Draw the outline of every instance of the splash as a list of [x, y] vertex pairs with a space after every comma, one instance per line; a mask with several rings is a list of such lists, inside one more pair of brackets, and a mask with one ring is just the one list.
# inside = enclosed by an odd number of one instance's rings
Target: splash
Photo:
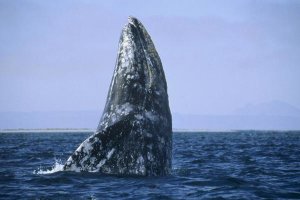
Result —
[[34, 170], [33, 173], [36, 174], [50, 174], [55, 173], [61, 171], [63, 171], [63, 166], [65, 165], [63, 165], [61, 160], [59, 160], [55, 159], [55, 161], [54, 166], [50, 169], [44, 169], [40, 167], [38, 170]]

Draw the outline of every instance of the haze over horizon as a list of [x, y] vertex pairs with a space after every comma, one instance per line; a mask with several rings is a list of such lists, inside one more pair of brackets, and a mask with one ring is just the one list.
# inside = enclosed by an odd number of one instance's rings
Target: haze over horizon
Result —
[[[46, 1], [28, 0], [18, 1], [0, 0], [0, 80], [0, 112], [37, 112], [84, 111], [88, 110], [102, 112], [115, 63], [120, 33], [130, 14], [141, 20], [152, 37], [163, 64], [168, 84], [169, 101], [172, 112], [182, 115], [264, 115], [269, 112], [269, 116], [297, 116], [291, 125], [300, 123], [299, 117], [300, 99], [300, 41], [300, 1], [291, 0], [239, 1], [168, 1], [156, 1], [147, 2], [114, 0], [116, 1]], [[289, 125], [291, 120], [283, 118]], [[277, 118], [272, 124], [277, 125]]]

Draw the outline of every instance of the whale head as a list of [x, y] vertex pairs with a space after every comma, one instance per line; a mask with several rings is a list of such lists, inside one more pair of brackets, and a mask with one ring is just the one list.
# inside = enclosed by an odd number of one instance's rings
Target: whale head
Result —
[[169, 107], [167, 89], [167, 85], [161, 61], [149, 34], [141, 23], [135, 17], [129, 17], [128, 22], [123, 29], [121, 35], [119, 42], [118, 54], [116, 64], [109, 91], [106, 104], [101, 121], [98, 127], [98, 131], [112, 124], [110, 114], [115, 112], [117, 108], [116, 105], [120, 106], [126, 104], [129, 109], [133, 111], [139, 111], [143, 110], [150, 111], [155, 113], [158, 112], [162, 115], [166, 115], [166, 118], [171, 118]]

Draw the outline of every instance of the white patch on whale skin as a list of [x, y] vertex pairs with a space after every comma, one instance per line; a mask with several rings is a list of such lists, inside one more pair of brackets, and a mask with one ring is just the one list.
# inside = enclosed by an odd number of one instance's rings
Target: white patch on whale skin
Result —
[[133, 107], [134, 106], [129, 103], [127, 102], [121, 105], [117, 105], [115, 109], [111, 115], [110, 114], [110, 118], [112, 115], [127, 115], [132, 111], [134, 110]]
[[154, 121], [158, 120], [157, 114], [156, 116], [153, 112], [150, 111], [146, 111], [148, 112], [145, 112], [145, 116], [152, 121]]
[[140, 155], [137, 160], [135, 172], [135, 174], [145, 174], [146, 168], [145, 170], [144, 159], [142, 156], [143, 155]]
[[90, 157], [90, 162], [92, 166], [95, 162], [96, 160], [96, 158], [95, 157]]
[[106, 159], [102, 159], [99, 163], [99, 164], [96, 165], [96, 169], [98, 169], [98, 170], [106, 163]]
[[93, 143], [89, 142], [89, 138], [85, 143], [82, 148], [83, 148], [83, 152], [86, 154], [89, 154], [92, 149], [93, 149], [92, 144]]
[[159, 137], [159, 139], [160, 143], [165, 144], [165, 139], [163, 137]]
[[153, 155], [149, 152], [147, 152], [147, 157], [149, 161], [153, 161], [154, 159], [153, 160]]
[[146, 135], [146, 137], [151, 138], [153, 135], [152, 134], [147, 132]]
[[137, 120], [142, 120], [143, 118], [144, 117], [140, 114], [136, 114], [135, 117]]
[[111, 122], [114, 123], [117, 119], [117, 118], [114, 113], [111, 115]]
[[[83, 170], [86, 170], [91, 171], [89, 166], [94, 166], [96, 159], [95, 157], [89, 157], [91, 156], [91, 152], [93, 149], [93, 144], [100, 142], [99, 138], [95, 137], [94, 138], [95, 134], [94, 134], [88, 138], [82, 143], [80, 145], [76, 150], [74, 154], [75, 156], [81, 155], [82, 157], [78, 164], [82, 167], [78, 167], [75, 160], [73, 160], [72, 156], [69, 157], [66, 163], [66, 165], [68, 165], [69, 166], [68, 171], [72, 171], [79, 172]], [[88, 160], [90, 161], [88, 166], [86, 166], [86, 161]], [[101, 145], [100, 146], [101, 148]]]
[[106, 159], [110, 159], [115, 150], [115, 148], [112, 149], [108, 152], [106, 157], [108, 158]]
[[[112, 149], [107, 153], [106, 158], [105, 158], [101, 160], [100, 161], [96, 166], [97, 167], [94, 167], [87, 171], [94, 172], [98, 172], [101, 168], [106, 162], [108, 160], [109, 160], [115, 151], [115, 148]], [[91, 161], [92, 165], [93, 165], [96, 159], [96, 157], [95, 159], [94, 157], [90, 159], [93, 161]]]
[[134, 110], [135, 106], [134, 106], [128, 102], [125, 103], [121, 105], [110, 106], [110, 109], [106, 112], [103, 115], [102, 119], [103, 119], [100, 125], [98, 126], [102, 127], [102, 130], [106, 129], [109, 126], [116, 122], [117, 122], [120, 117], [121, 116], [125, 116], [127, 115]]

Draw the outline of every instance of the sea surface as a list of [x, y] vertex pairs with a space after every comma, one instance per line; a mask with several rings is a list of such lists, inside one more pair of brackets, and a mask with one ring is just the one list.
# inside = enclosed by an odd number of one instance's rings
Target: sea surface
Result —
[[0, 133], [0, 199], [300, 199], [300, 131], [281, 132], [277, 131], [238, 131], [216, 132], [175, 132], [173, 136], [173, 169], [171, 175], [163, 177], [144, 177], [112, 176], [95, 173], [85, 173], [65, 172], [61, 171], [62, 165], [78, 146], [85, 139], [92, 133], [88, 132], [35, 132], [21, 133]]

